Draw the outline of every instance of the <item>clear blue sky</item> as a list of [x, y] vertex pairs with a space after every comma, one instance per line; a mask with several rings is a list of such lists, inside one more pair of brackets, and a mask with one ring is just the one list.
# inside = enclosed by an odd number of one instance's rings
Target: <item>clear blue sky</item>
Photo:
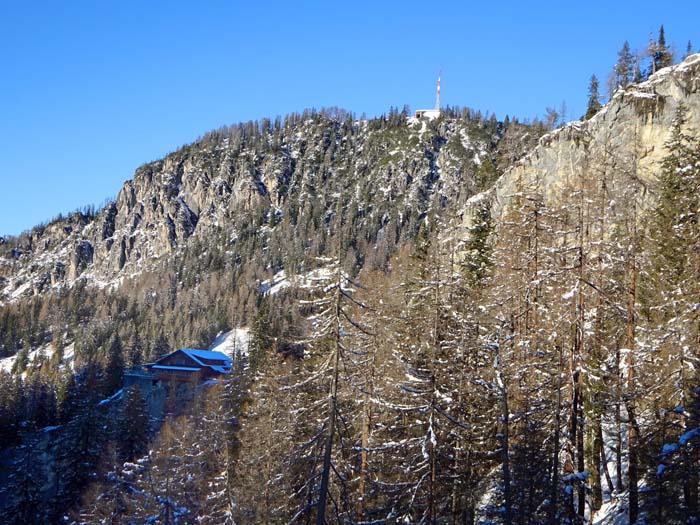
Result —
[[649, 2], [525, 2], [405, 1], [387, 2], [279, 2], [204, 1], [200, 2], [82, 1], [23, 2], [6, 0], [0, 4], [0, 234], [16, 234], [57, 214], [114, 196], [139, 165], [160, 157], [219, 125], [300, 111], [308, 107], [339, 106], [370, 117], [407, 103], [412, 109], [433, 106], [437, 70], [443, 69], [442, 104], [459, 105], [526, 118], [543, 115], [547, 106], [559, 107], [565, 100], [573, 117], [583, 113], [590, 74], [606, 77], [625, 38], [634, 48], [643, 48], [662, 22], [668, 39], [682, 55], [690, 38], [696, 51], [700, 45], [698, 1]]

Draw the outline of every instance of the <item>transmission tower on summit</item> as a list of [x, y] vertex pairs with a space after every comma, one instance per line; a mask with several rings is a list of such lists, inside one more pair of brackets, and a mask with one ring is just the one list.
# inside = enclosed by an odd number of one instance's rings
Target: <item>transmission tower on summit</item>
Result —
[[432, 120], [439, 117], [441, 112], [440, 107], [441, 83], [441, 72], [440, 70], [437, 82], [436, 95], [436, 101], [434, 109], [428, 109], [416, 110], [415, 117], [419, 119], [423, 118], [427, 118], [428, 120]]
[[436, 111], [440, 112], [440, 102], [441, 82], [441, 72], [440, 70], [437, 82], [436, 98], [436, 102], [435, 109]]

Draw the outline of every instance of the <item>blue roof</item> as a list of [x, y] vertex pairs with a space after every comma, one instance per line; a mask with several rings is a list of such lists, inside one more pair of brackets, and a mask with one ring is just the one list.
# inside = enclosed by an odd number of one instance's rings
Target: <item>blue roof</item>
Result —
[[[154, 369], [176, 370], [192, 372], [198, 371], [202, 368], [207, 368], [221, 374], [227, 374], [231, 372], [233, 359], [221, 352], [217, 351], [193, 349], [182, 348], [175, 351], [167, 355], [160, 358], [153, 363], [144, 364], [145, 368]], [[187, 356], [192, 362], [190, 366], [166, 365], [160, 363], [177, 352], [181, 352]], [[209, 363], [204, 361], [210, 361]]]
[[152, 368], [159, 369], [173, 370], [188, 371], [197, 371], [201, 370], [199, 368], [185, 367], [180, 366], [164, 365], [153, 365]]
[[216, 360], [223, 361], [229, 366], [232, 364], [233, 360], [222, 352], [208, 350], [190, 349], [179, 349], [184, 353], [198, 362], [204, 366], [211, 366], [199, 361], [199, 359]]

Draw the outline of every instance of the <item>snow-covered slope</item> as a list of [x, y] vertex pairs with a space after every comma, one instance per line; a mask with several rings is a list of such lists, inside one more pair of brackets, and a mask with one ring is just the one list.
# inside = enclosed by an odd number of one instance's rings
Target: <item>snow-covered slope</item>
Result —
[[[51, 361], [55, 352], [54, 347], [50, 344], [46, 344], [27, 353], [27, 367], [35, 366], [41, 362], [47, 361]], [[74, 359], [74, 352], [75, 346], [73, 342], [64, 347], [60, 366], [72, 366]], [[0, 371], [12, 373], [19, 355], [20, 354], [0, 359]], [[25, 376], [26, 372], [22, 374]]]
[[212, 344], [209, 350], [221, 352], [228, 356], [234, 357], [238, 354], [245, 356], [248, 354], [250, 331], [246, 326], [241, 328], [236, 328], [227, 332], [220, 333]]

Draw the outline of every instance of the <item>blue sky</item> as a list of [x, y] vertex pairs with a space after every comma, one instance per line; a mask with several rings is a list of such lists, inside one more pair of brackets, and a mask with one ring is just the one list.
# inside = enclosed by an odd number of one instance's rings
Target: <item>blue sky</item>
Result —
[[387, 111], [390, 106], [432, 107], [437, 70], [443, 69], [442, 104], [460, 105], [525, 119], [543, 115], [547, 106], [559, 107], [564, 100], [574, 118], [584, 112], [588, 82], [592, 72], [605, 79], [624, 40], [640, 50], [663, 22], [668, 40], [683, 54], [688, 40], [700, 48], [697, 1], [651, 2], [412, 2], [248, 2], [230, 1], [178, 2], [92, 1], [16, 2], [7, 0], [0, 3], [0, 234], [16, 234], [58, 214], [114, 196], [139, 165], [158, 158], [220, 125], [280, 115], [310, 107], [339, 106], [370, 117]]

